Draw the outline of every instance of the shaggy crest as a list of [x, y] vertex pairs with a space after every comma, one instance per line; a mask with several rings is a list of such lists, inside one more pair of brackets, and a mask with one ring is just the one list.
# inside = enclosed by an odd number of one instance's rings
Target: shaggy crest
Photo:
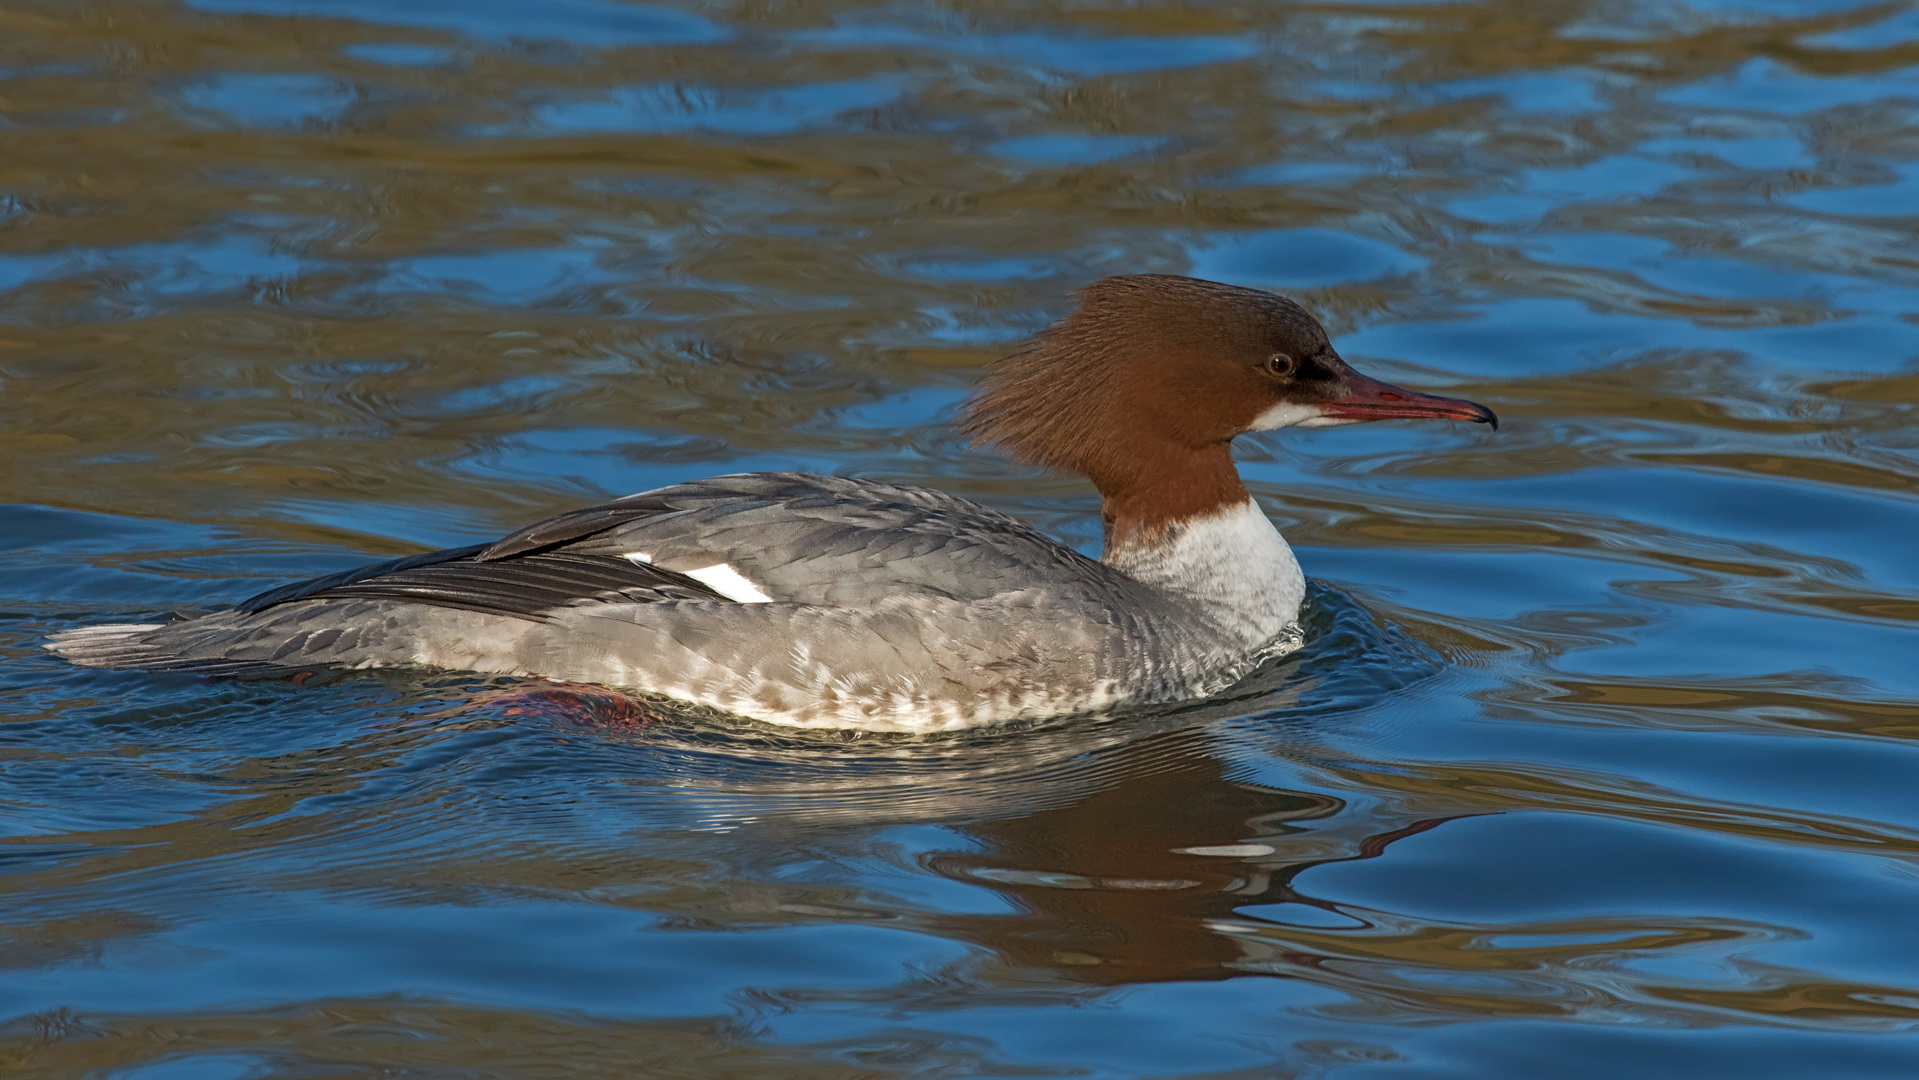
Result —
[[1162, 437], [1190, 447], [1225, 441], [1242, 432], [1263, 404], [1255, 387], [1222, 377], [1219, 358], [1259, 354], [1275, 339], [1305, 339], [1324, 350], [1326, 333], [1307, 311], [1286, 298], [1263, 291], [1174, 275], [1128, 275], [1105, 278], [1081, 290], [1070, 315], [1032, 338], [989, 371], [962, 415], [959, 428], [978, 446], [997, 448], [1023, 462], [1100, 478], [1135, 452], [1140, 437]]
[[1105, 278], [1080, 291], [1073, 312], [989, 371], [961, 418], [960, 427], [977, 445], [997, 447], [1019, 461], [1088, 476], [1102, 493], [1109, 555], [1116, 545], [1159, 539], [1172, 524], [1248, 500], [1232, 460], [1228, 444], [1290, 392], [1312, 399], [1332, 395], [1337, 370], [1324, 367], [1325, 379], [1302, 379], [1283, 387], [1261, 373], [1262, 362], [1283, 353], [1319, 372], [1332, 356], [1324, 329], [1298, 304], [1269, 292], [1172, 275], [1130, 275]]

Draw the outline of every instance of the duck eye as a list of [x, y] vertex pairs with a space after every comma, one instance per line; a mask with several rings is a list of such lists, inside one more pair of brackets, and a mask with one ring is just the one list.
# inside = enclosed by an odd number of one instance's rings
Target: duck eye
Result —
[[1297, 365], [1295, 360], [1289, 355], [1282, 353], [1272, 355], [1266, 360], [1265, 367], [1268, 373], [1277, 377], [1289, 377], [1295, 372]]

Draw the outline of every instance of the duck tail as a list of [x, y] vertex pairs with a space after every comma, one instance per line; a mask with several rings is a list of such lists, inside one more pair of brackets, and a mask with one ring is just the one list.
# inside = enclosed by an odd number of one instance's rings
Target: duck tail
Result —
[[107, 668], [144, 668], [172, 657], [171, 652], [150, 642], [150, 634], [166, 624], [149, 623], [145, 624], [113, 624], [73, 628], [54, 633], [42, 646], [67, 660], [82, 665]]
[[43, 644], [44, 648], [74, 663], [98, 668], [193, 672], [212, 675], [246, 673], [275, 666], [254, 661], [236, 661], [218, 657], [197, 657], [185, 654], [175, 636], [158, 633], [180, 624], [145, 623], [141, 624], [112, 624], [73, 628], [55, 633]]

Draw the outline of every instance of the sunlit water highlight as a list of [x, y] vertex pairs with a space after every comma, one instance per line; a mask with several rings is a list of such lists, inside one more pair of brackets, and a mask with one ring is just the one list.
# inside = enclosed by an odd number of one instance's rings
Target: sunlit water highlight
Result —
[[[0, 6], [0, 973], [0, 1076], [161, 1080], [339, 1076], [1817, 1078], [1919, 1076], [1919, 544], [1919, 244], [1919, 14], [1906, 2], [1695, 3], [947, 4], [17, 0]], [[937, 485], [1008, 508], [1074, 544], [1097, 540], [1091, 492], [964, 449], [947, 420], [976, 372], [1096, 275], [1179, 271], [1288, 291], [1324, 314], [1346, 355], [1376, 374], [1497, 407], [1503, 431], [1388, 424], [1246, 439], [1243, 471], [1314, 577], [1311, 645], [1225, 698], [1180, 709], [920, 740], [816, 735], [548, 697], [462, 676], [360, 675], [289, 685], [73, 670], [36, 647], [57, 628], [222, 605], [278, 582], [501, 531], [591, 499], [719, 472], [791, 467]]]

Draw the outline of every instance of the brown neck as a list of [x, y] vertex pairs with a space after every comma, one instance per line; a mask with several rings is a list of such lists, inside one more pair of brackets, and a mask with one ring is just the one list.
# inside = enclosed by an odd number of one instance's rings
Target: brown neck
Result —
[[1091, 468], [1087, 473], [1101, 492], [1105, 543], [1103, 558], [1109, 562], [1129, 549], [1156, 544], [1175, 524], [1248, 501], [1250, 497], [1238, 474], [1226, 440], [1197, 447], [1156, 441], [1128, 447], [1123, 467]]

